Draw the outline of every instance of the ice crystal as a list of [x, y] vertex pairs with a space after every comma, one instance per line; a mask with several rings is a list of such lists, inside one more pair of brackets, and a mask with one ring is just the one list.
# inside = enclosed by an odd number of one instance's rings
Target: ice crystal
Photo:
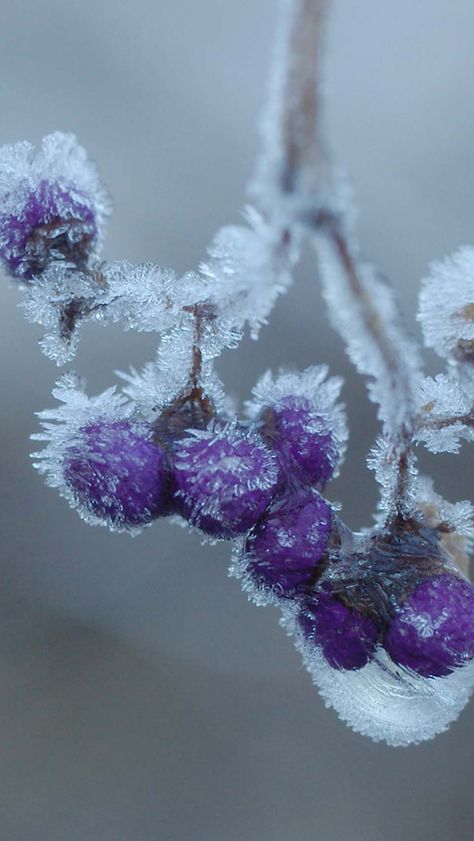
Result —
[[422, 282], [420, 297], [419, 320], [422, 326], [426, 344], [444, 358], [471, 361], [474, 353], [474, 246], [464, 246], [445, 259], [432, 264], [430, 273]]
[[444, 374], [440, 374], [433, 378], [425, 378], [420, 385], [420, 399], [421, 418], [415, 437], [417, 441], [422, 441], [429, 450], [434, 453], [443, 452], [458, 453], [463, 440], [474, 441], [474, 415], [472, 399], [457, 378], [449, 377]]
[[[331, 320], [344, 339], [348, 354], [360, 373], [369, 377], [369, 393], [371, 398], [379, 407], [379, 416], [390, 432], [399, 429], [412, 413], [421, 367], [419, 354], [414, 342], [406, 335], [392, 290], [369, 262], [358, 262], [360, 297], [369, 303], [371, 313], [364, 312], [361, 300], [356, 299], [351, 303], [347, 274], [337, 243], [321, 235], [316, 239], [323, 290]], [[384, 336], [376, 335], [382, 324], [384, 329]], [[368, 318], [374, 319], [372, 323], [368, 322]]]

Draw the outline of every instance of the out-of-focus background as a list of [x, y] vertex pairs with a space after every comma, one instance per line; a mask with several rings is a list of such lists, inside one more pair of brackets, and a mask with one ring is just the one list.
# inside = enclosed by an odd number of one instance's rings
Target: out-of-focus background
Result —
[[[420, 841], [472, 841], [474, 817], [472, 793], [474, 705], [444, 736], [412, 749], [390, 749], [353, 734], [323, 705], [290, 642], [278, 627], [276, 611], [253, 608], [227, 574], [228, 546], [202, 547], [195, 537], [162, 521], [134, 540], [86, 526], [30, 468], [28, 436], [38, 428], [33, 412], [52, 404], [51, 388], [58, 371], [37, 349], [38, 331], [25, 324], [16, 306], [21, 294], [4, 277], [1, 287], [1, 498], [2, 538], [0, 606], [0, 837], [13, 841]], [[217, 227], [238, 220], [259, 143], [256, 124], [263, 100], [276, 16], [276, 0], [133, 0], [22, 0], [2, 7], [0, 63], [1, 142], [40, 138], [54, 129], [74, 131], [98, 163], [116, 203], [105, 256], [136, 261], [151, 259], [183, 271], [196, 266]], [[328, 39], [327, 70], [328, 120], [333, 149], [353, 174], [359, 199], [361, 240], [365, 249], [395, 281], [410, 328], [414, 331], [418, 284], [430, 261], [474, 238], [474, 99], [472, 94], [474, 5], [468, 0], [335, 2]], [[376, 432], [374, 411], [326, 320], [311, 259], [306, 257], [293, 290], [280, 301], [258, 344], [249, 341], [221, 361], [220, 370], [230, 390], [244, 400], [257, 376], [269, 367], [326, 362], [345, 378], [352, 437], [346, 466], [329, 494], [344, 503], [345, 518], [353, 526], [370, 524], [376, 492], [363, 460]], [[114, 371], [153, 357], [155, 338], [92, 326], [84, 330], [77, 364], [94, 394], [114, 382]], [[462, 456], [423, 459], [450, 500], [472, 496], [472, 457], [466, 449]]]

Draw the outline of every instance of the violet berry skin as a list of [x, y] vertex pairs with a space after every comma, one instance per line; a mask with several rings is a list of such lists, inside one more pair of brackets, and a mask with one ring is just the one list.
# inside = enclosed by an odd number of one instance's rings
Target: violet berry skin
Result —
[[474, 588], [468, 581], [447, 572], [432, 577], [420, 584], [399, 607], [385, 635], [384, 646], [394, 662], [426, 677], [440, 677], [448, 675], [456, 668], [465, 664], [474, 657]]
[[195, 431], [192, 436], [177, 442], [174, 462], [173, 477], [174, 496], [178, 512], [193, 525], [205, 533], [216, 538], [230, 539], [245, 532], [252, 527], [271, 502], [279, 486], [280, 474], [277, 460], [259, 438], [251, 432], [227, 427], [220, 430]]
[[291, 597], [299, 587], [303, 586], [311, 580], [327, 551], [328, 542], [332, 527], [332, 513], [329, 504], [315, 491], [301, 489], [300, 491], [286, 494], [268, 509], [248, 535], [245, 546], [245, 551], [249, 560], [247, 571], [255, 586], [269, 591], [281, 597]]
[[309, 399], [301, 395], [288, 395], [280, 400], [275, 406], [265, 408], [261, 415], [262, 426], [261, 431], [262, 435], [272, 446], [289, 475], [297, 477], [302, 484], [324, 487], [333, 474], [339, 458], [339, 453], [332, 434], [325, 419], [316, 413]]
[[356, 611], [344, 603], [344, 601], [325, 587], [317, 595], [306, 598], [301, 605], [298, 621], [301, 631], [308, 642], [319, 646], [329, 666], [338, 670], [357, 670], [362, 668], [373, 658], [380, 632], [380, 623], [374, 618]]
[[131, 530], [147, 524], [157, 517], [166, 514], [168, 509], [168, 477], [167, 458], [162, 448], [151, 440], [149, 426], [127, 420], [99, 420], [79, 430], [75, 437], [73, 446], [66, 451], [63, 464], [63, 477], [78, 506], [86, 516], [91, 514], [94, 522], [102, 521], [109, 526], [123, 530]]
[[24, 197], [23, 204], [14, 215], [0, 215], [0, 256], [9, 273], [18, 279], [27, 281], [42, 273], [54, 259], [63, 259], [74, 264], [79, 269], [85, 268], [97, 237], [97, 227], [92, 203], [84, 193], [66, 184], [43, 180]]

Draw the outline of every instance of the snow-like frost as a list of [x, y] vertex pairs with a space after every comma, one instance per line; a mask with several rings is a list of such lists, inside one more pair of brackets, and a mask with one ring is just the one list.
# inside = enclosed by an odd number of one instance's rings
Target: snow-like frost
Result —
[[260, 327], [265, 324], [278, 296], [287, 290], [292, 280], [291, 270], [297, 259], [298, 248], [294, 242], [287, 242], [284, 232], [280, 227], [269, 225], [253, 208], [247, 208], [245, 216], [249, 226], [227, 226], [219, 230], [208, 249], [209, 259], [200, 266], [201, 273], [214, 287], [215, 302], [233, 324], [235, 330], [242, 330], [247, 322], [253, 338], [257, 338]]
[[474, 440], [474, 414], [472, 400], [460, 381], [444, 374], [439, 374], [435, 378], [427, 377], [420, 384], [419, 400], [420, 404], [420, 421], [414, 439], [421, 442], [433, 453], [443, 452], [458, 453], [463, 440], [470, 442]]
[[333, 707], [340, 717], [354, 730], [376, 741], [384, 741], [391, 746], [409, 746], [432, 738], [446, 730], [458, 716], [468, 702], [474, 686], [474, 661], [458, 669], [446, 677], [438, 678], [425, 678], [396, 666], [381, 646], [377, 650], [375, 659], [361, 669], [348, 671], [333, 669], [328, 665], [319, 648], [313, 644], [308, 645], [296, 624], [295, 611], [287, 608], [282, 617], [281, 624], [289, 634], [294, 635], [296, 648], [300, 651], [305, 665], [328, 707]]
[[418, 319], [421, 323], [427, 346], [432, 347], [442, 358], [461, 358], [471, 355], [474, 347], [474, 246], [464, 246], [442, 261], [434, 262], [430, 267], [430, 274], [423, 280], [419, 300], [419, 310]]
[[[361, 289], [355, 294], [349, 283], [347, 270], [331, 236], [322, 233], [315, 236], [315, 245], [318, 258], [323, 289], [331, 321], [344, 340], [349, 356], [359, 372], [369, 377], [369, 396], [379, 407], [379, 417], [389, 432], [397, 432], [413, 414], [414, 404], [421, 367], [418, 351], [415, 342], [407, 335], [398, 310], [393, 291], [384, 281], [370, 263], [359, 260], [356, 244], [352, 243], [353, 262], [357, 267], [357, 281]], [[370, 324], [367, 323], [367, 310], [370, 310]], [[374, 330], [379, 334], [376, 340]]]

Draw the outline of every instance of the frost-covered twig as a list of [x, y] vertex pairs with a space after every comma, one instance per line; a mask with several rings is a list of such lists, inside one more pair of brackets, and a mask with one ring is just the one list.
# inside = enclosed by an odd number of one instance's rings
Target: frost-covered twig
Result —
[[272, 105], [264, 125], [264, 151], [256, 183], [263, 205], [277, 205], [282, 215], [287, 215], [289, 227], [303, 226], [309, 231], [317, 253], [324, 293], [333, 323], [346, 343], [349, 354], [359, 371], [370, 378], [369, 388], [372, 399], [379, 404], [379, 415], [384, 424], [384, 432], [392, 443], [393, 455], [398, 466], [398, 478], [392, 491], [400, 514], [408, 511], [410, 490], [409, 475], [413, 460], [411, 445], [416, 409], [416, 395], [420, 364], [414, 343], [405, 331], [392, 290], [371, 265], [361, 259], [353, 222], [353, 214], [346, 186], [330, 163], [323, 141], [321, 87], [321, 60], [325, 19], [329, 4], [327, 0], [295, 0], [292, 4], [285, 3], [272, 87]]

